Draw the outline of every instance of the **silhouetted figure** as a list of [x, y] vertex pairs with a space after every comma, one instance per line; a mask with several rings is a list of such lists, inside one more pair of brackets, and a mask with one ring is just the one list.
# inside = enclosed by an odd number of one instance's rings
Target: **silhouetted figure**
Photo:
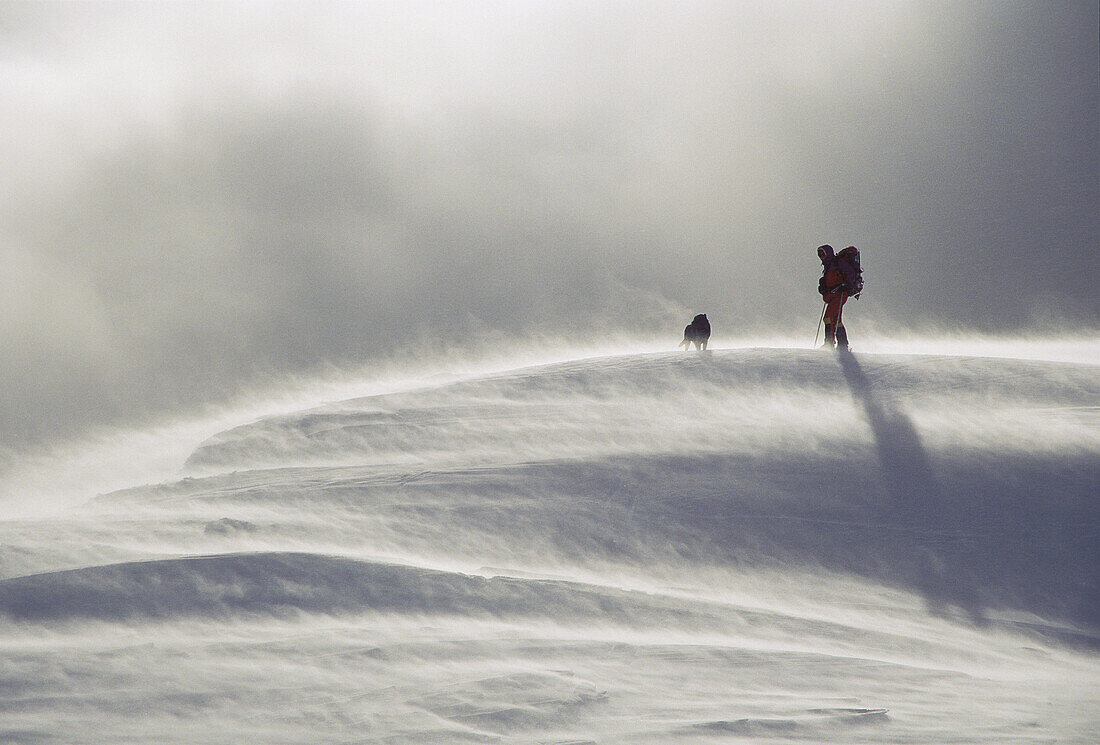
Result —
[[700, 314], [695, 316], [692, 322], [685, 328], [683, 341], [678, 346], [684, 347], [685, 351], [689, 350], [691, 343], [695, 345], [696, 350], [705, 350], [711, 333], [711, 327], [706, 314]]
[[847, 335], [841, 319], [843, 306], [849, 296], [858, 297], [862, 289], [862, 279], [859, 252], [854, 246], [849, 246], [836, 255], [831, 245], [825, 244], [816, 249], [823, 266], [823, 270], [818, 289], [826, 305], [823, 318], [825, 326], [825, 347], [848, 349]]

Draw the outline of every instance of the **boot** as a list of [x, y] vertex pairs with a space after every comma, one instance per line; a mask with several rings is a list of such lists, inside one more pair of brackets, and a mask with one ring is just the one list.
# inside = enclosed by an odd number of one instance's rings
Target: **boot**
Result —
[[837, 348], [846, 351], [850, 351], [846, 331], [843, 325], [841, 324], [837, 326], [836, 333], [836, 340]]

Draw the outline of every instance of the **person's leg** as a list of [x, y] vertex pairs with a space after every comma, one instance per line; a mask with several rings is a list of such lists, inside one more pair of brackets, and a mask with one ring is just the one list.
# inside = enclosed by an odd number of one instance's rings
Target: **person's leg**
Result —
[[824, 315], [825, 343], [831, 347], [836, 345], [836, 330], [839, 322], [840, 314], [843, 303], [843, 293], [830, 293], [824, 297], [826, 304]]
[[842, 321], [842, 314], [843, 306], [847, 298], [846, 292], [840, 294], [839, 306], [836, 313], [835, 338], [837, 346], [844, 349], [848, 349], [848, 341], [845, 328]]

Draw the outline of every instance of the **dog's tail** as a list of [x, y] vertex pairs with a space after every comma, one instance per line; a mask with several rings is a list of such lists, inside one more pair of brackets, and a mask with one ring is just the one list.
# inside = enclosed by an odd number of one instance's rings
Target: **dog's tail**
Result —
[[686, 349], [690, 343], [690, 339], [686, 336], [680, 344], [678, 344], [678, 349], [679, 347], [683, 347]]

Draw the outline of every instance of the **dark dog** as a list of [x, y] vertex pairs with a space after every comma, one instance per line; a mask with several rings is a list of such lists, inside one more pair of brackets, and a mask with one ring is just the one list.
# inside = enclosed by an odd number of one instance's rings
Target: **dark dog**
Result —
[[706, 314], [700, 314], [695, 316], [692, 322], [685, 328], [684, 339], [678, 346], [683, 346], [686, 352], [692, 343], [694, 344], [697, 350], [705, 350], [711, 333], [711, 327]]

